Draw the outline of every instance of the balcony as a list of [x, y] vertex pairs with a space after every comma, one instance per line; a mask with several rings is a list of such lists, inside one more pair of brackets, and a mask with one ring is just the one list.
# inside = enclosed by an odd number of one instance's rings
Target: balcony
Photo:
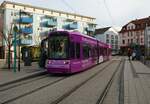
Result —
[[18, 44], [23, 45], [28, 45], [32, 44], [33, 40], [32, 42], [32, 39], [23, 39], [15, 41], [17, 42], [17, 45], [20, 45]]
[[57, 25], [57, 21], [52, 19], [51, 19], [47, 21], [46, 22], [46, 27], [53, 27]]
[[77, 29], [78, 27], [77, 23], [71, 23], [73, 24], [69, 24], [69, 29]]
[[32, 44], [32, 40], [27, 39], [23, 39], [22, 41], [21, 39], [21, 44], [24, 45], [28, 45]]
[[25, 34], [32, 34], [33, 33], [33, 29], [32, 28], [24, 27], [26, 28], [21, 28], [21, 32]]
[[86, 30], [87, 31], [93, 32], [94, 30], [95, 29], [91, 27], [87, 27]]
[[22, 17], [19, 22], [21, 23], [28, 24], [33, 23], [33, 18], [29, 17]]
[[79, 28], [78, 27], [78, 26], [76, 22], [74, 23], [63, 26], [65, 29], [69, 29], [70, 30]]

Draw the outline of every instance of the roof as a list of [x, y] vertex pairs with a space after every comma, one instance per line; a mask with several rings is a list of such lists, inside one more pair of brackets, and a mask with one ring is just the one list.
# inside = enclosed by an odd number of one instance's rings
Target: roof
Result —
[[57, 10], [50, 9], [36, 6], [33, 6], [28, 4], [18, 3], [9, 1], [5, 1], [0, 5], [2, 6], [6, 4], [12, 4], [17, 5], [30, 7], [39, 9], [51, 11], [57, 12], [60, 13], [58, 12], [72, 15], [74, 15], [78, 16], [92, 19], [97, 19], [89, 16], [80, 15], [80, 14], [66, 12]]
[[136, 28], [133, 30], [145, 29], [146, 25], [149, 26], [150, 26], [150, 15], [149, 17], [138, 19], [133, 20], [128, 23], [122, 27], [121, 31], [119, 32], [121, 33], [127, 31], [127, 25], [131, 23], [135, 24]]
[[139, 19], [138, 19], [131, 21], [131, 23], [136, 24], [141, 24], [150, 22], [150, 17], [145, 18]]
[[95, 34], [102, 34], [106, 32], [107, 30], [111, 28], [112, 27], [106, 27], [104, 28], [100, 28], [95, 30]]

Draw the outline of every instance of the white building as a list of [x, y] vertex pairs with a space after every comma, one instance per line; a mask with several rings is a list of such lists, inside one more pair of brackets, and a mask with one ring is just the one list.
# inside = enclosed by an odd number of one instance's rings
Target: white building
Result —
[[112, 47], [112, 54], [118, 54], [120, 48], [119, 47], [119, 35], [117, 31], [117, 30], [112, 27], [107, 27], [103, 28], [100, 28], [95, 30], [95, 37], [99, 40], [103, 42], [111, 45]]
[[[25, 4], [7, 1], [5, 1], [1, 4], [0, 9], [0, 13], [2, 18], [0, 21], [3, 21], [3, 26], [1, 31], [2, 36], [4, 36], [7, 38], [14, 32], [12, 31], [15, 24], [20, 30], [20, 37], [21, 38], [17, 39], [17, 45], [19, 44], [21, 45], [21, 49], [20, 50], [25, 46], [32, 46], [33, 54], [34, 55], [36, 49], [35, 48], [39, 46], [42, 39], [43, 39], [47, 37], [49, 32], [55, 30], [63, 29], [65, 30], [78, 31], [85, 34], [90, 35], [91, 35], [94, 33], [96, 26], [95, 22], [95, 18], [78, 14], [65, 12], [63, 11], [54, 10], [46, 8], [43, 8]], [[2, 38], [0, 38], [1, 42], [0, 43], [0, 58], [5, 58], [4, 55], [5, 57], [7, 51], [6, 40], [5, 40]]]

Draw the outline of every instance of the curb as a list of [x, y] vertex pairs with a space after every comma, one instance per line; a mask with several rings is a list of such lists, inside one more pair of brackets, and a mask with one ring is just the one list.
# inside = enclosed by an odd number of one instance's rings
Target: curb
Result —
[[42, 75], [44, 75], [48, 72], [45, 70], [41, 71], [40, 71], [28, 74], [28, 75], [23, 76], [19, 78], [17, 78], [13, 80], [5, 82], [0, 84], [0, 87], [6, 86], [10, 84], [18, 82], [23, 80], [27, 80], [27, 79], [31, 78]]

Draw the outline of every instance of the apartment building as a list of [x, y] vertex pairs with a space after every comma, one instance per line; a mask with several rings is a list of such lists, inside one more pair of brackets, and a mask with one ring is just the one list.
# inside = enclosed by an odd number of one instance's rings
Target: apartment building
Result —
[[145, 30], [146, 26], [150, 26], [150, 17], [146, 17], [148, 18], [143, 18], [130, 21], [130, 22], [123, 26], [120, 32], [119, 33], [121, 42], [120, 40], [120, 46], [121, 52], [122, 54], [126, 54], [127, 50], [127, 48], [138, 48], [142, 51], [140, 52], [144, 52], [144, 46], [145, 48], [144, 44]]
[[[20, 31], [17, 35], [17, 45], [20, 44], [21, 46], [21, 48], [25, 46], [29, 46], [34, 48], [33, 49], [33, 53], [36, 49], [38, 52], [38, 49], [33, 47], [39, 47], [41, 40], [47, 37], [49, 32], [52, 31], [61, 29], [65, 30], [74, 31], [78, 31], [85, 34], [90, 35], [92, 35], [95, 30], [96, 26], [95, 22], [95, 18], [87, 16], [71, 13], [55, 10], [44, 8], [39, 7], [25, 4], [7, 1], [4, 1], [1, 5], [0, 9], [1, 13], [1, 17], [2, 17], [0, 21], [2, 21], [3, 25], [1, 33], [6, 39], [1, 39], [3, 40], [0, 43], [1, 43], [0, 50], [4, 51], [6, 52], [1, 52], [6, 54], [8, 49], [6, 45], [6, 40], [10, 37], [13, 39], [12, 35], [14, 26], [18, 26], [17, 27]], [[0, 57], [3, 56], [7, 56], [1, 54]]]

